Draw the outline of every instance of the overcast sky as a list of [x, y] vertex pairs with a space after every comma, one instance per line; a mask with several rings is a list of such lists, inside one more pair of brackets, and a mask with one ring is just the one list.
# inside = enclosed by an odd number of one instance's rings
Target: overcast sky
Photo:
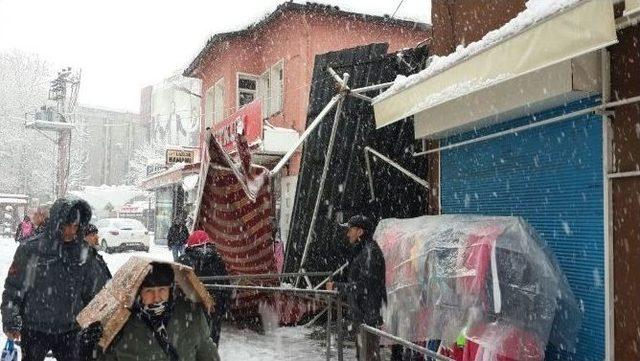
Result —
[[[178, 70], [183, 69], [196, 55], [210, 36], [217, 32], [241, 29], [270, 12], [282, 1], [270, 0], [127, 0], [92, 1], [83, 0], [0, 0], [0, 51], [14, 49], [37, 54], [57, 68], [69, 66], [82, 68], [82, 79], [79, 102], [83, 104], [137, 112], [139, 108], [139, 94], [142, 87], [156, 83]], [[402, 0], [321, 0], [316, 2], [337, 5], [346, 10], [380, 15], [393, 13]], [[395, 17], [430, 22], [430, 0], [404, 0]]]

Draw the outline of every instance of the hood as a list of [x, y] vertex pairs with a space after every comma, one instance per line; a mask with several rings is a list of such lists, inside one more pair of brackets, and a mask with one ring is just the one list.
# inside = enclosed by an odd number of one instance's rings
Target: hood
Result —
[[50, 239], [54, 239], [59, 240], [61, 237], [61, 229], [66, 220], [70, 218], [74, 213], [79, 222], [78, 237], [82, 239], [82, 232], [85, 226], [90, 222], [92, 215], [91, 208], [87, 202], [79, 198], [71, 196], [58, 198], [51, 207], [46, 231]]

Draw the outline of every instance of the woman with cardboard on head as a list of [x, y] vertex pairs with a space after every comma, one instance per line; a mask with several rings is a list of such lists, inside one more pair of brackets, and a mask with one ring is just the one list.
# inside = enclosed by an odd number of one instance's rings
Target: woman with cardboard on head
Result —
[[113, 280], [78, 317], [78, 323], [83, 327], [79, 339], [82, 360], [102, 360], [106, 361], [119, 360], [218, 361], [219, 357], [216, 346], [210, 338], [209, 328], [205, 314], [214, 309], [213, 300], [190, 268], [171, 263], [163, 263], [134, 257], [117, 273]]

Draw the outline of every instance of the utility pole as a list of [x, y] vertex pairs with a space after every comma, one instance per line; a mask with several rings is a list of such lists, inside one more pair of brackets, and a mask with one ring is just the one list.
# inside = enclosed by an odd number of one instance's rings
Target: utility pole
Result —
[[52, 131], [57, 133], [57, 139], [53, 140], [57, 146], [55, 197], [57, 198], [66, 195], [70, 166], [70, 154], [72, 130], [74, 126], [70, 120], [70, 116], [74, 111], [76, 106], [81, 76], [81, 72], [75, 72], [69, 67], [61, 70], [55, 79], [51, 82], [48, 99], [56, 104], [52, 106], [48, 105], [42, 106], [35, 114], [33, 121], [27, 123], [25, 127], [43, 131]]

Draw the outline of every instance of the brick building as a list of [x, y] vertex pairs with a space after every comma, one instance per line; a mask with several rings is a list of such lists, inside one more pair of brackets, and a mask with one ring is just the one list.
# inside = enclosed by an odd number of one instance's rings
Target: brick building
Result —
[[[303, 5], [287, 1], [262, 20], [248, 28], [234, 32], [217, 34], [212, 37], [184, 73], [185, 76], [202, 79], [202, 136], [209, 126], [215, 132], [223, 132], [228, 125], [228, 119], [241, 108], [255, 100], [260, 102], [262, 117], [251, 121], [259, 122], [258, 128], [265, 130], [255, 139], [248, 139], [254, 147], [254, 160], [268, 167], [274, 165], [305, 128], [309, 93], [315, 55], [376, 42], [389, 42], [390, 51], [413, 47], [428, 40], [431, 34], [429, 25], [414, 22], [343, 11], [336, 7], [308, 3]], [[300, 154], [293, 157], [281, 179], [280, 225], [283, 240], [286, 236], [300, 164]]]

